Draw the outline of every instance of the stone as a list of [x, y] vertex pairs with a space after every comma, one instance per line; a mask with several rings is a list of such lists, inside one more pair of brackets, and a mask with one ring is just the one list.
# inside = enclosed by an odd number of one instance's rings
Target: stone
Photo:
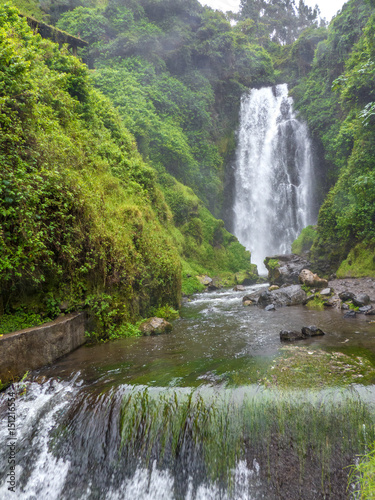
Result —
[[371, 315], [369, 316], [375, 315], [375, 309], [372, 308], [364, 314], [369, 315]]
[[245, 300], [244, 302], [243, 300], [243, 305], [246, 306], [251, 306], [256, 304], [252, 301], [250, 300]]
[[271, 292], [279, 289], [280, 287], [276, 285], [273, 285], [269, 287], [268, 290], [269, 291]]
[[205, 275], [206, 276], [197, 276], [198, 281], [205, 286], [211, 285], [210, 284], [214, 281], [209, 276]]
[[172, 329], [172, 325], [164, 319], [156, 317], [152, 317], [141, 324], [140, 329], [144, 336], [157, 335], [170, 332]]
[[354, 293], [348, 291], [344, 291], [344, 292], [339, 293], [339, 298], [344, 302], [352, 300], [355, 296]]
[[286, 306], [300, 305], [304, 303], [307, 297], [306, 291], [302, 290], [301, 285], [291, 285], [271, 292], [267, 291], [263, 291], [259, 296], [258, 305], [265, 306], [272, 304], [279, 307]]
[[[284, 284], [298, 284], [298, 278], [302, 269], [309, 268], [311, 264], [301, 256], [293, 254], [289, 254], [285, 255], [279, 255], [265, 258], [264, 263], [268, 271], [268, 281], [273, 285], [278, 285], [280, 286]], [[276, 267], [272, 265], [276, 260], [279, 264]], [[274, 261], [270, 264], [269, 266], [270, 261]]]
[[360, 294], [352, 298], [352, 300], [353, 304], [357, 307], [362, 307], [368, 305], [370, 302], [370, 297], [366, 294]]
[[365, 314], [369, 312], [371, 309], [372, 311], [372, 306], [370, 305], [365, 305], [367, 306], [359, 307], [358, 313], [359, 311], [359, 313], [363, 313]]
[[319, 328], [313, 325], [311, 326], [302, 328], [302, 335], [307, 338], [308, 337], [321, 336], [325, 335], [325, 332]]
[[332, 293], [332, 289], [329, 287], [324, 289], [320, 292], [320, 295], [325, 296], [330, 296]]
[[324, 303], [325, 306], [330, 307], [339, 307], [340, 301], [338, 297], [336, 296], [334, 296], [330, 298]]
[[326, 288], [328, 287], [328, 281], [319, 277], [319, 276], [308, 269], [304, 269], [300, 272], [299, 277], [299, 282], [304, 285], [309, 287]]
[[284, 330], [280, 332], [280, 341], [290, 341], [303, 340], [312, 337], [325, 335], [324, 331], [314, 325], [302, 328], [301, 331], [290, 331]]
[[357, 313], [355, 313], [357, 312], [353, 310], [349, 310], [344, 314], [344, 318], [348, 319], [349, 318], [355, 318]]
[[349, 305], [345, 303], [342, 303], [341, 305], [341, 309], [344, 310], [349, 310]]
[[245, 291], [245, 287], [242, 285], [236, 285], [233, 289], [233, 291]]
[[265, 311], [275, 311], [276, 309], [274, 304], [269, 304], [271, 305], [266, 306]]
[[282, 330], [280, 333], [280, 340], [283, 341], [292, 341], [301, 340], [304, 338], [301, 332], [299, 331], [294, 331]]

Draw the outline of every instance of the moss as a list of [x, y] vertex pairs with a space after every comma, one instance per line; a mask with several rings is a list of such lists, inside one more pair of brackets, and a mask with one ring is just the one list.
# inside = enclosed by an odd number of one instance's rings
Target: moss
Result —
[[292, 244], [292, 253], [300, 255], [309, 251], [311, 248], [317, 236], [316, 226], [310, 225], [303, 229], [301, 233], [298, 237]]
[[374, 245], [366, 245], [365, 243], [361, 243], [354, 247], [350, 252], [347, 258], [341, 264], [336, 274], [338, 278], [355, 277], [367, 277], [365, 276], [375, 277], [375, 252]]
[[274, 270], [280, 267], [279, 261], [276, 259], [269, 259], [266, 264], [268, 268]]
[[341, 352], [328, 352], [321, 350], [308, 347], [292, 346], [282, 348], [283, 354], [275, 360], [262, 382], [268, 386], [277, 386], [283, 388], [298, 387], [299, 389], [306, 388], [316, 388], [330, 386], [344, 386], [357, 382], [366, 383], [372, 383], [375, 379], [375, 368], [372, 362], [364, 356], [359, 356], [355, 353], [351, 354], [345, 354]]

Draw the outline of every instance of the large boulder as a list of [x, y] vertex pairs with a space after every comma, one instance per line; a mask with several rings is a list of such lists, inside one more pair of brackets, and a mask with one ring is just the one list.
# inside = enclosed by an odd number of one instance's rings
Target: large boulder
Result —
[[299, 275], [302, 270], [310, 268], [311, 264], [305, 259], [298, 255], [292, 254], [281, 255], [270, 257], [266, 257], [264, 263], [268, 271], [268, 280], [271, 285], [298, 284]]
[[155, 335], [159, 335], [165, 333], [169, 333], [172, 329], [172, 325], [164, 319], [156, 317], [153, 317], [141, 323], [140, 328], [141, 332], [146, 336]]
[[307, 296], [306, 292], [302, 289], [300, 285], [291, 285], [286, 287], [275, 290], [271, 292], [267, 290], [261, 293], [258, 299], [258, 305], [265, 307], [271, 304], [279, 307], [286, 306], [290, 306], [303, 304], [306, 300]]
[[300, 272], [299, 277], [299, 282], [304, 285], [309, 287], [320, 288], [327, 288], [328, 286], [328, 281], [319, 277], [318, 275], [313, 273], [309, 270], [308, 269], [304, 269]]

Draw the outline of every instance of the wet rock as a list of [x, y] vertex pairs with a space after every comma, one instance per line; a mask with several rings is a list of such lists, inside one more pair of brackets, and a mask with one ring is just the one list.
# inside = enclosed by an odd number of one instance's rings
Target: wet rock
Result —
[[339, 298], [344, 302], [352, 300], [355, 296], [354, 293], [350, 292], [346, 290], [340, 293], [339, 294]]
[[316, 297], [316, 294], [311, 294], [313, 295], [308, 296], [303, 303], [303, 305], [305, 305], [311, 301]]
[[197, 276], [198, 281], [205, 286], [212, 284], [213, 280], [209, 276], [205, 275], [206, 276], [201, 275], [203, 276]]
[[371, 316], [375, 315], [375, 309], [372, 308], [364, 314]]
[[324, 331], [314, 325], [302, 328], [301, 331], [290, 331], [284, 330], [280, 332], [280, 341], [293, 341], [306, 339], [312, 337], [325, 335]]
[[333, 290], [329, 287], [324, 289], [320, 292], [320, 295], [325, 296], [330, 296], [332, 294]]
[[344, 314], [344, 318], [355, 318], [357, 313], [355, 313], [357, 312], [353, 310], [349, 310]]
[[170, 332], [172, 329], [172, 325], [164, 319], [156, 317], [152, 317], [141, 324], [140, 327], [141, 332], [146, 336], [157, 335]]
[[281, 307], [282, 306], [287, 306], [300, 305], [304, 303], [307, 298], [306, 292], [302, 289], [300, 285], [291, 285], [284, 288], [279, 289], [271, 292], [263, 292], [259, 298], [258, 304], [261, 305], [266, 306], [270, 304]]
[[294, 331], [282, 330], [280, 333], [280, 340], [283, 341], [292, 341], [301, 340], [304, 338], [301, 331]]
[[273, 285], [269, 287], [268, 290], [269, 291], [271, 292], [279, 289], [280, 287], [276, 285]]
[[245, 287], [242, 285], [236, 285], [233, 289], [233, 291], [245, 291]]
[[319, 328], [313, 325], [311, 326], [302, 328], [302, 333], [306, 338], [308, 337], [321, 336], [325, 335], [325, 332]]
[[256, 305], [254, 304], [256, 303], [251, 300], [245, 300], [244, 302], [243, 300], [243, 305], [245, 306], [249, 306]]
[[370, 305], [365, 305], [367, 306], [359, 307], [358, 313], [359, 311], [359, 313], [363, 313], [365, 314], [369, 312], [371, 309], [372, 311], [372, 306]]
[[221, 286], [218, 286], [212, 283], [207, 286], [207, 290], [211, 291], [215, 291], [221, 288]]
[[313, 273], [308, 269], [304, 269], [300, 272], [299, 277], [299, 282], [304, 285], [309, 287], [326, 288], [328, 287], [328, 281], [319, 277], [318, 275]]
[[340, 303], [340, 299], [336, 296], [336, 297], [334, 296], [330, 298], [324, 303], [325, 306], [330, 307], [338, 307], [339, 309]]
[[276, 309], [274, 304], [269, 304], [271, 305], [266, 306], [265, 311], [275, 311]]
[[341, 309], [344, 310], [348, 310], [350, 309], [348, 304], [344, 303], [341, 304]]
[[360, 294], [352, 298], [352, 301], [354, 305], [358, 307], [362, 307], [368, 305], [370, 302], [370, 297], [366, 294]]
[[[292, 254], [282, 255], [267, 257], [264, 262], [268, 272], [268, 281], [273, 285], [281, 285], [285, 284], [289, 285], [294, 284], [298, 284], [298, 278], [302, 269], [309, 268], [311, 264], [305, 259], [298, 255]], [[275, 266], [275, 261], [277, 261], [277, 265]]]

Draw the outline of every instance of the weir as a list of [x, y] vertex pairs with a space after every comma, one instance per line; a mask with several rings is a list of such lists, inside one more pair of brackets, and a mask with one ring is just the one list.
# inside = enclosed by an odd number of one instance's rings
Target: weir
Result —
[[234, 232], [240, 242], [252, 253], [252, 262], [256, 264], [260, 273], [266, 273], [263, 261], [266, 256], [289, 253], [293, 242], [304, 227], [315, 222], [314, 203], [314, 184], [312, 150], [307, 127], [297, 119], [293, 110], [293, 100], [288, 95], [288, 88], [286, 84], [254, 90], [242, 98], [235, 171]]

